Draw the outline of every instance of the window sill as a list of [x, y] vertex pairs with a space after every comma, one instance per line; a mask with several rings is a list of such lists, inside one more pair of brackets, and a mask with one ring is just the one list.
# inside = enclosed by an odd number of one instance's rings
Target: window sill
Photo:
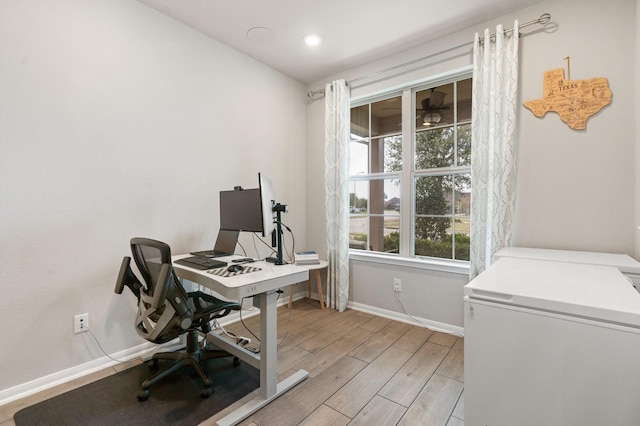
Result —
[[399, 266], [458, 274], [468, 276], [470, 268], [469, 262], [464, 261], [431, 259], [402, 257], [394, 255], [389, 255], [381, 253], [367, 252], [355, 250], [349, 250], [349, 259], [353, 260]]

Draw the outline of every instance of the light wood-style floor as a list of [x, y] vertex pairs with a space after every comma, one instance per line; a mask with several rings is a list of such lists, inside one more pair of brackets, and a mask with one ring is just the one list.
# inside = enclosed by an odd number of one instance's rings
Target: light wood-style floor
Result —
[[[304, 299], [294, 302], [292, 312], [284, 305], [278, 309], [278, 375], [280, 381], [301, 368], [310, 372], [309, 378], [240, 424], [246, 426], [325, 425], [401, 425], [456, 426], [463, 425], [463, 339], [450, 335], [352, 310], [339, 313], [330, 309], [320, 310], [318, 301]], [[114, 367], [0, 407], [0, 426], [13, 425], [12, 415], [21, 408], [114, 373], [136, 364], [130, 363]], [[228, 331], [254, 339], [238, 321], [226, 327]], [[259, 335], [259, 315], [243, 320], [255, 335]], [[213, 425], [224, 412], [206, 421], [204, 425]]]

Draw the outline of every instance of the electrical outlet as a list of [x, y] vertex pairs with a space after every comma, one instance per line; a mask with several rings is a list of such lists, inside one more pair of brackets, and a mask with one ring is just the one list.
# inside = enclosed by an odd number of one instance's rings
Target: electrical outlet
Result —
[[398, 292], [398, 293], [402, 291], [401, 286], [401, 279], [399, 278], [394, 278], [393, 283], [394, 292]]
[[75, 315], [74, 318], [74, 334], [80, 333], [82, 332], [86, 332], [89, 325], [88, 322], [88, 313], [84, 313], [84, 314]]

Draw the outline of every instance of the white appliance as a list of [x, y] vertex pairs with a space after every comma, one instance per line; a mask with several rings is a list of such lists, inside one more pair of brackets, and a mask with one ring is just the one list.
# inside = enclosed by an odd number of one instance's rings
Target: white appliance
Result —
[[506, 247], [496, 253], [492, 260], [494, 261], [500, 258], [509, 257], [555, 261], [608, 266], [612, 266], [620, 270], [625, 276], [629, 278], [638, 292], [640, 292], [640, 262], [625, 254], [604, 253], [547, 249], [515, 247]]
[[465, 378], [465, 426], [600, 426], [605, 425], [640, 426], [640, 297], [617, 267], [503, 256], [464, 288], [465, 354], [464, 358]]

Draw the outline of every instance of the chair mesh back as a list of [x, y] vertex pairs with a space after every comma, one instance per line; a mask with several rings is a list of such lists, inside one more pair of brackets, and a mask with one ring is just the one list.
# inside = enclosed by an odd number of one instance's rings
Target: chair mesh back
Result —
[[[166, 295], [168, 300], [162, 301], [163, 305], [156, 310], [149, 309], [151, 300], [157, 287], [162, 284], [158, 282], [163, 263], [171, 263], [171, 254], [169, 245], [159, 241], [143, 238], [132, 238], [131, 243], [132, 256], [143, 278], [146, 289], [141, 296], [136, 324], [137, 330], [140, 335], [148, 340], [158, 343], [170, 340], [183, 332], [184, 324], [191, 324], [192, 313], [188, 306], [188, 296], [183, 287], [172, 272], [172, 279], [168, 284]], [[181, 314], [175, 311], [176, 306], [182, 306]]]
[[147, 292], [152, 295], [160, 273], [161, 268], [163, 263], [171, 263], [170, 247], [166, 244], [162, 242], [143, 238], [134, 238], [131, 242], [132, 253], [137, 266], [142, 276], [148, 287]]

